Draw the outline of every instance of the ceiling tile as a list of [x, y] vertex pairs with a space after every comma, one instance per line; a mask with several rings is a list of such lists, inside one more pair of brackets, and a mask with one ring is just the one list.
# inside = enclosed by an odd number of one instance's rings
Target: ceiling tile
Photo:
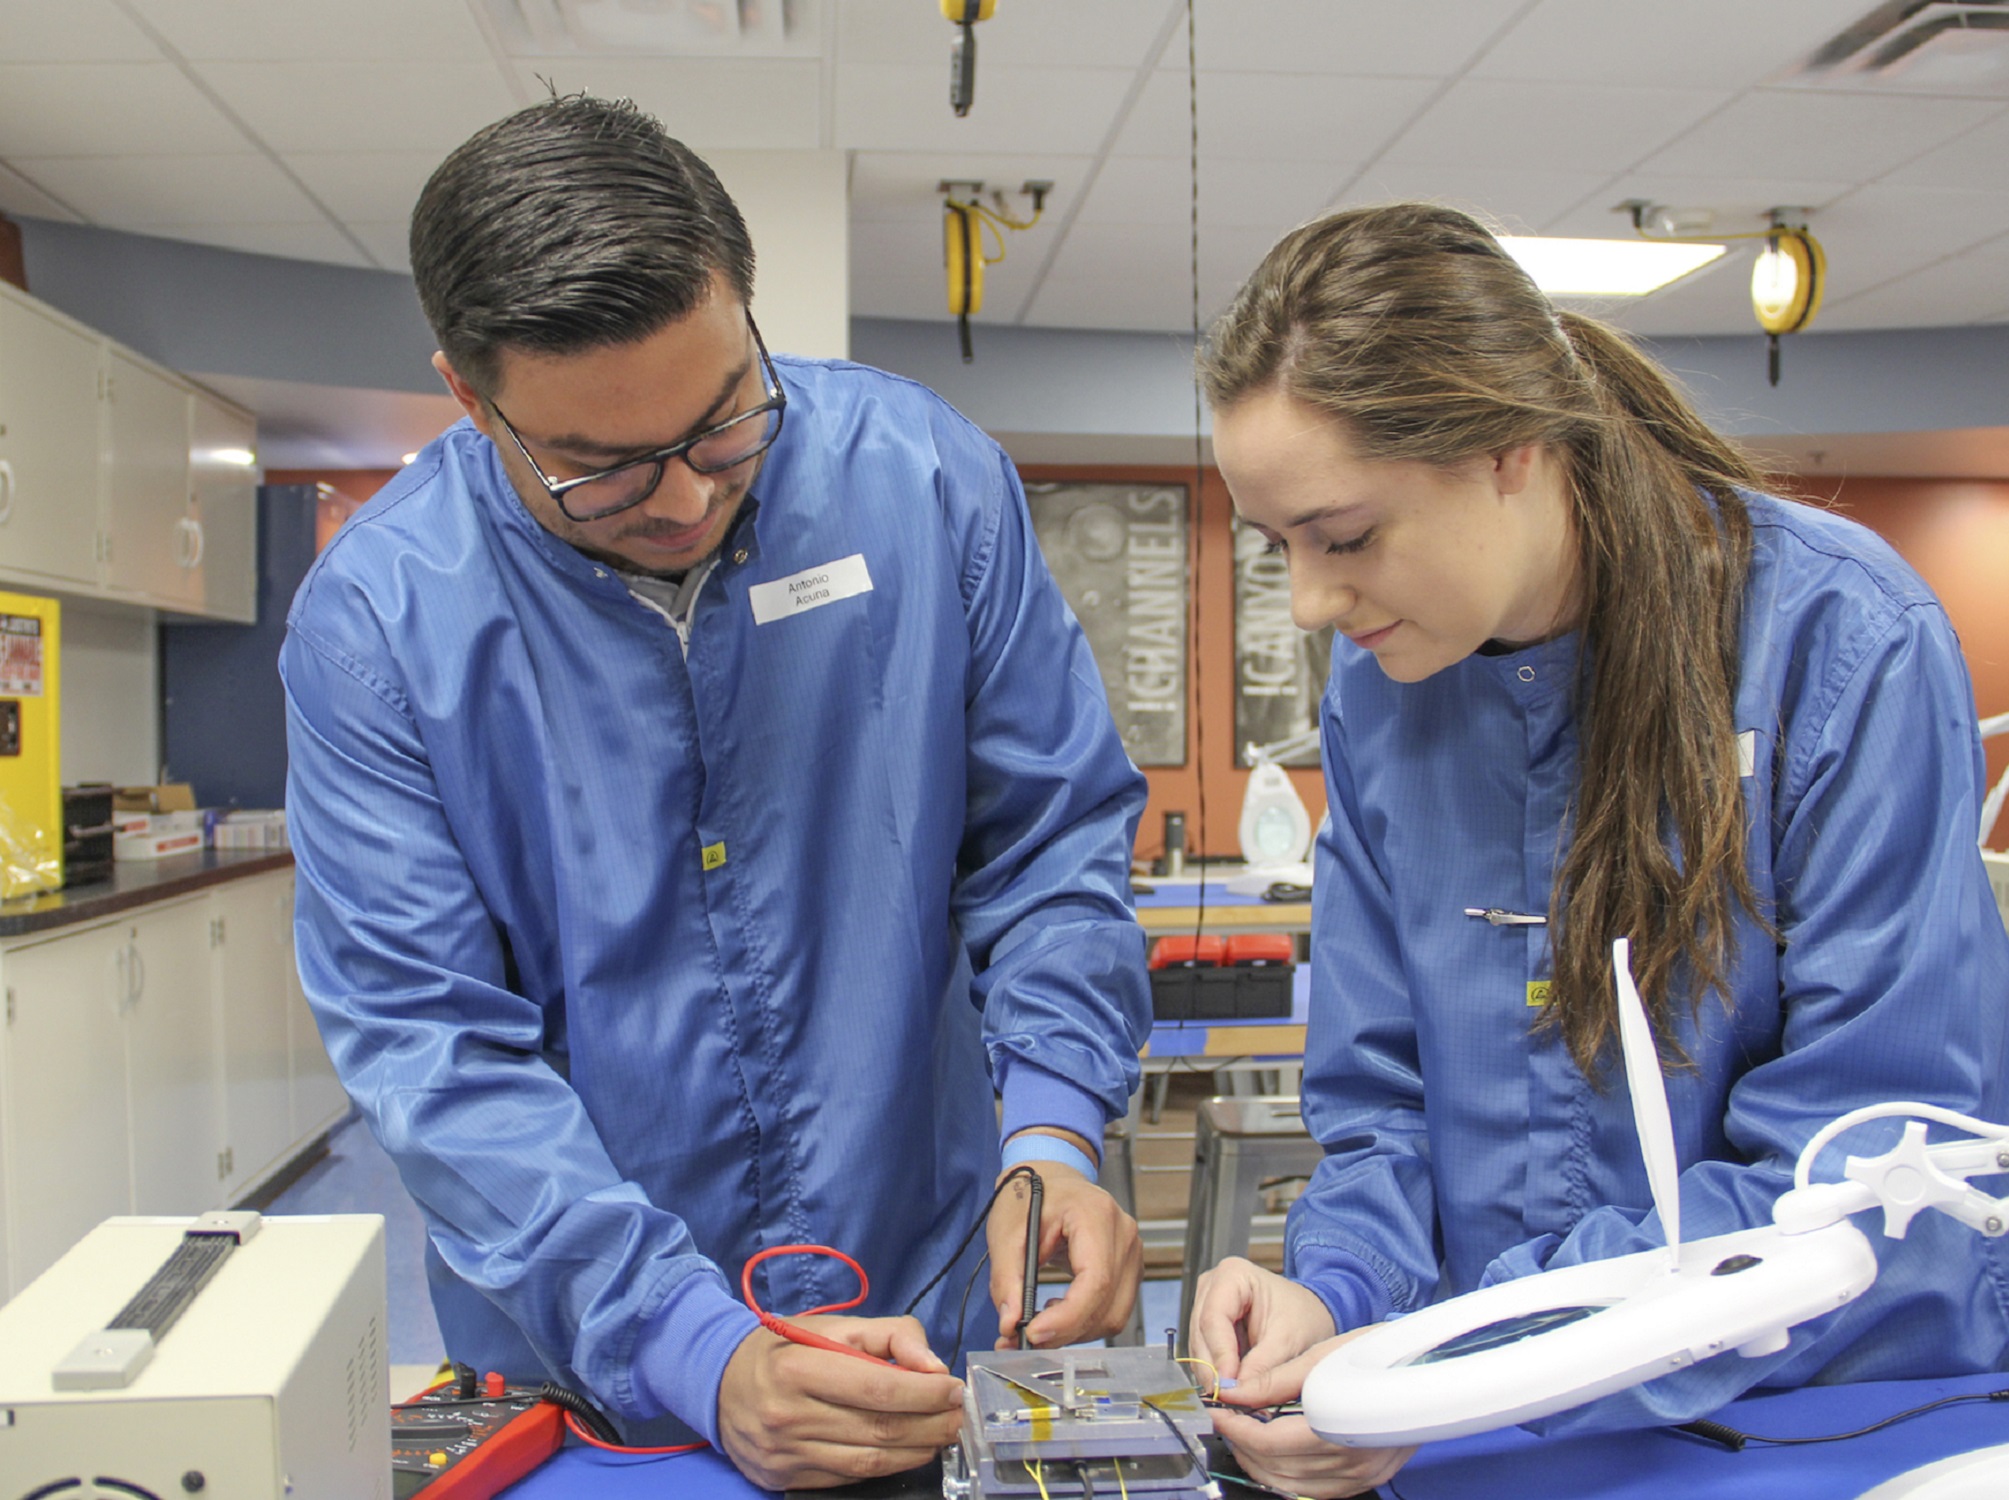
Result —
[[546, 97], [545, 78], [562, 94], [580, 90], [605, 98], [628, 98], [659, 119], [670, 134], [697, 149], [816, 149], [821, 142], [820, 64], [799, 59], [567, 58], [517, 64], [518, 74], [536, 99]]
[[[1200, 76], [1198, 88], [1198, 139], [1203, 156], [1344, 163], [1366, 161], [1384, 146], [1440, 86], [1431, 80], [1211, 71]], [[1191, 153], [1191, 101], [1185, 72], [1159, 71], [1149, 80], [1114, 147], [1124, 155], [1186, 157]]]
[[378, 222], [346, 220], [346, 226], [369, 250], [382, 268], [406, 273], [410, 272], [408, 220], [400, 219], [395, 221]]
[[1678, 0], [1543, 0], [1471, 68], [1473, 77], [1554, 82], [1603, 83], [1618, 79], [1632, 85], [1716, 90], [1744, 88], [1801, 59], [1862, 14], [1870, 0]]
[[[1007, 0], [990, 20], [976, 25], [977, 83], [975, 110], [985, 106], [990, 67], [1112, 67], [1134, 69], [1154, 61], [1146, 55], [1172, 9], [1183, 9], [1183, 0], [1128, 0], [1084, 5], [1078, 0]], [[934, 74], [945, 108], [949, 52], [957, 28], [942, 17], [939, 6], [900, 0], [833, 0], [838, 20], [837, 56], [841, 68], [862, 64], [901, 64], [925, 67]], [[1183, 29], [1176, 44], [1183, 57]]]
[[325, 217], [266, 156], [248, 151], [223, 155], [92, 157], [23, 159], [23, 170], [96, 223], [110, 227], [143, 231], [220, 222], [243, 224], [327, 223]]
[[1897, 185], [1967, 189], [1988, 188], [2009, 192], [2009, 118], [2009, 110], [2004, 110], [1985, 122], [1889, 172], [1882, 180]]
[[2009, 316], [2009, 238], [2000, 238], [1822, 309], [1821, 325], [1825, 329], [1932, 326], [1981, 322]]
[[[1409, 0], [1265, 0], [1260, 4], [1213, 4], [1198, 6], [1197, 59], [1203, 75], [1214, 69], [1325, 75], [1446, 78], [1464, 69], [1526, 0], [1434, 0], [1426, 7]], [[1182, 36], [1167, 53], [1165, 63], [1183, 74], [1186, 64]]]
[[109, 0], [0, 0], [0, 63], [161, 61], [161, 53], [145, 33]]
[[467, 61], [488, 56], [487, 45], [464, 0], [198, 0], [134, 0], [135, 7], [182, 55], [192, 60], [278, 61], [369, 60], [382, 62]]
[[909, 151], [918, 149], [1004, 153], [1087, 155], [1096, 153], [1134, 77], [1134, 70], [1106, 68], [987, 68], [979, 75], [978, 102], [967, 117], [955, 118], [948, 103], [945, 66], [872, 64], [842, 67], [837, 74], [836, 146], [856, 150]]
[[[1199, 162], [1199, 205], [1202, 226], [1255, 225], [1269, 227], [1299, 223], [1314, 215], [1329, 199], [1336, 185], [1351, 175], [1353, 168], [1269, 160], [1226, 160], [1209, 157]], [[1182, 231], [1190, 224], [1191, 168], [1188, 158], [1116, 156], [1107, 160], [1078, 216], [1078, 222], [1145, 225]]]
[[1877, 184], [1863, 189], [1825, 210], [1811, 225], [1825, 251], [1829, 274], [1828, 296], [1839, 305], [1851, 297], [1923, 268], [2009, 231], [2009, 193], [1965, 193], [1942, 189], [1902, 187]]
[[171, 63], [0, 65], [0, 157], [230, 152], [247, 145], [242, 133]]
[[1093, 329], [1171, 331], [1189, 327], [1188, 295], [1152, 277], [1073, 275], [1049, 278], [1023, 321], [1029, 326]]
[[386, 152], [305, 152], [285, 155], [286, 164], [329, 211], [344, 221], [406, 222], [423, 185], [442, 159], [439, 152], [390, 151]]
[[[852, 224], [850, 231], [850, 266], [867, 269], [876, 278], [916, 280], [927, 287], [933, 300], [946, 306], [945, 266], [942, 233], [937, 224], [883, 223]], [[1020, 253], [1009, 255], [1005, 263], [986, 268], [986, 305], [995, 306], [998, 296], [1009, 296], [1014, 283], [1022, 294], [1046, 247], [1043, 242], [1026, 243], [1024, 236], [1014, 236], [1008, 249]]]
[[0, 213], [70, 222], [84, 221], [81, 214], [49, 193], [33, 180], [7, 162], [0, 162]]
[[[851, 310], [853, 317], [924, 319], [946, 316], [941, 288], [931, 288], [913, 277], [889, 276], [856, 270], [856, 258], [850, 282]], [[945, 334], [945, 338], [954, 339], [953, 332]]]
[[1559, 172], [1520, 168], [1482, 168], [1451, 165], [1420, 165], [1380, 162], [1353, 181], [1335, 207], [1406, 200], [1434, 201], [1464, 210], [1506, 233], [1554, 232], [1546, 228], [1552, 220], [1601, 187], [1608, 179], [1605, 173]]
[[1611, 299], [1592, 312], [1641, 335], [1752, 333], [1756, 328], [1749, 297], [1750, 268], [1757, 249], [1749, 243], [1734, 242], [1723, 257], [1650, 296], [1633, 299]]
[[199, 65], [199, 73], [267, 145], [280, 153], [328, 151], [450, 150], [483, 125], [511, 111], [515, 102], [492, 64], [325, 62], [216, 62]]
[[[1188, 235], [1156, 232], [1137, 226], [1076, 224], [1024, 320], [1042, 326], [1061, 326], [1105, 296], [1111, 299], [1107, 311], [1078, 326], [1103, 328], [1190, 329], [1192, 313], [1191, 245]], [[1201, 234], [1200, 253], [1202, 323], [1210, 320], [1249, 276], [1288, 224], [1236, 227]]]
[[1641, 171], [1682, 175], [1719, 175], [1748, 178], [1759, 161], [1780, 176], [1866, 182], [1979, 124], [1998, 112], [1999, 106], [1978, 101], [1841, 94], [1766, 89], [1747, 94], [1640, 164]]
[[323, 221], [318, 224], [194, 225], [176, 228], [161, 227], [148, 232], [164, 237], [260, 254], [366, 268], [370, 263], [337, 229]]
[[1542, 85], [1486, 79], [1458, 82], [1391, 146], [1384, 159], [1391, 164], [1516, 168], [1536, 164], [1549, 171], [1617, 171], [1625, 169], [1728, 101], [1728, 92], [1615, 85]]
[[1028, 180], [1052, 181], [1054, 188], [1045, 199], [1045, 221], [1050, 224], [1064, 217], [1093, 160], [1084, 156], [1053, 156], [861, 152], [854, 155], [850, 183], [850, 216], [853, 222], [936, 222], [942, 214], [943, 196], [937, 189], [942, 180], [979, 181], [991, 189], [1007, 190], [1007, 207], [1014, 217], [1024, 218], [1031, 201], [1017, 191]]

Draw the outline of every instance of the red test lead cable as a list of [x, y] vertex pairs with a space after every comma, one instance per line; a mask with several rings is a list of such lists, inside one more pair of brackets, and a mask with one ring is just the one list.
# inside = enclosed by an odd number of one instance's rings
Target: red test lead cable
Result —
[[765, 1260], [785, 1255], [808, 1254], [820, 1255], [840, 1261], [857, 1275], [860, 1288], [856, 1296], [846, 1301], [819, 1306], [797, 1315], [804, 1317], [838, 1313], [860, 1306], [869, 1294], [869, 1281], [862, 1267], [849, 1255], [828, 1246], [804, 1244], [772, 1247], [761, 1250], [747, 1260], [741, 1273], [743, 1300], [767, 1331], [796, 1344], [846, 1355], [881, 1365], [887, 1363], [859, 1349], [793, 1324], [763, 1309], [756, 1300], [752, 1282], [754, 1269]]

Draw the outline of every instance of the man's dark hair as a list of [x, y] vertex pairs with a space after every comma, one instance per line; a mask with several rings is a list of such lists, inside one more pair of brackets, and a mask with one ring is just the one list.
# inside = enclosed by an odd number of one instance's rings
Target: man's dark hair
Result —
[[572, 94], [528, 107], [477, 132], [434, 171], [414, 208], [410, 237], [411, 262], [422, 309], [449, 363], [483, 395], [495, 395], [503, 349], [565, 354], [638, 340], [687, 315], [707, 299], [720, 272], [744, 302], [753, 296], [754, 254], [743, 219], [711, 168], [633, 103]]

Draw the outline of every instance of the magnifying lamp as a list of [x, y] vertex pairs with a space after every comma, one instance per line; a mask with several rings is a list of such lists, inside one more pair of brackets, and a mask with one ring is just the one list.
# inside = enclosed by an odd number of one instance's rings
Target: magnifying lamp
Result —
[[[1666, 1247], [1498, 1284], [1386, 1323], [1342, 1345], [1316, 1367], [1301, 1391], [1304, 1414], [1319, 1436], [1344, 1446], [1395, 1447], [1482, 1432], [1554, 1414], [1731, 1350], [1753, 1358], [1785, 1349], [1790, 1328], [1850, 1302], [1873, 1283], [1878, 1267], [1867, 1237], [1847, 1220], [1852, 1212], [1882, 1206], [1884, 1235], [1901, 1239], [1916, 1213], [1935, 1208], [1992, 1237], [2009, 1225], [2009, 1204], [1967, 1186], [1965, 1177], [2000, 1173], [2009, 1129], [1917, 1102], [1876, 1105], [1844, 1115], [1816, 1134], [1798, 1159], [1794, 1187], [1777, 1200], [1771, 1225], [1683, 1243], [1674, 1139], [1651, 1026], [1629, 970], [1627, 942], [1613, 946], [1621, 1039], [1637, 1131]], [[1898, 1146], [1878, 1158], [1848, 1158], [1844, 1182], [1813, 1184], [1808, 1173], [1821, 1150], [1844, 1131], [1874, 1118], [1912, 1117]], [[1926, 1144], [1924, 1119], [1956, 1126], [1980, 1138]]]
[[1246, 750], [1252, 769], [1242, 806], [1238, 829], [1239, 846], [1248, 870], [1228, 884], [1233, 891], [1239, 881], [1259, 890], [1278, 881], [1309, 885], [1312, 877], [1307, 858], [1315, 832], [1308, 810], [1279, 761], [1317, 747], [1319, 736], [1315, 727], [1268, 745], [1250, 744]]

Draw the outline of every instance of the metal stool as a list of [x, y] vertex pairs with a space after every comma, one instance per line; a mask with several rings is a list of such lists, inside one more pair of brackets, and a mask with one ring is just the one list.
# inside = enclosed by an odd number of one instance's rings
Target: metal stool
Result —
[[[1129, 1115], [1112, 1121], [1106, 1126], [1102, 1146], [1099, 1182], [1119, 1206], [1134, 1219], [1136, 1215], [1136, 1197], [1132, 1123]], [[1126, 1326], [1107, 1340], [1111, 1346], [1140, 1347], [1144, 1341], [1141, 1285]], [[1135, 1114], [1136, 1102], [1133, 1096], [1131, 1114]]]
[[1204, 1101], [1196, 1113], [1195, 1163], [1191, 1180], [1183, 1265], [1178, 1331], [1180, 1347], [1187, 1345], [1198, 1276], [1227, 1256], [1247, 1254], [1255, 1221], [1260, 1186], [1264, 1181], [1310, 1175], [1324, 1155], [1323, 1149], [1304, 1129], [1297, 1096], [1217, 1097]]

